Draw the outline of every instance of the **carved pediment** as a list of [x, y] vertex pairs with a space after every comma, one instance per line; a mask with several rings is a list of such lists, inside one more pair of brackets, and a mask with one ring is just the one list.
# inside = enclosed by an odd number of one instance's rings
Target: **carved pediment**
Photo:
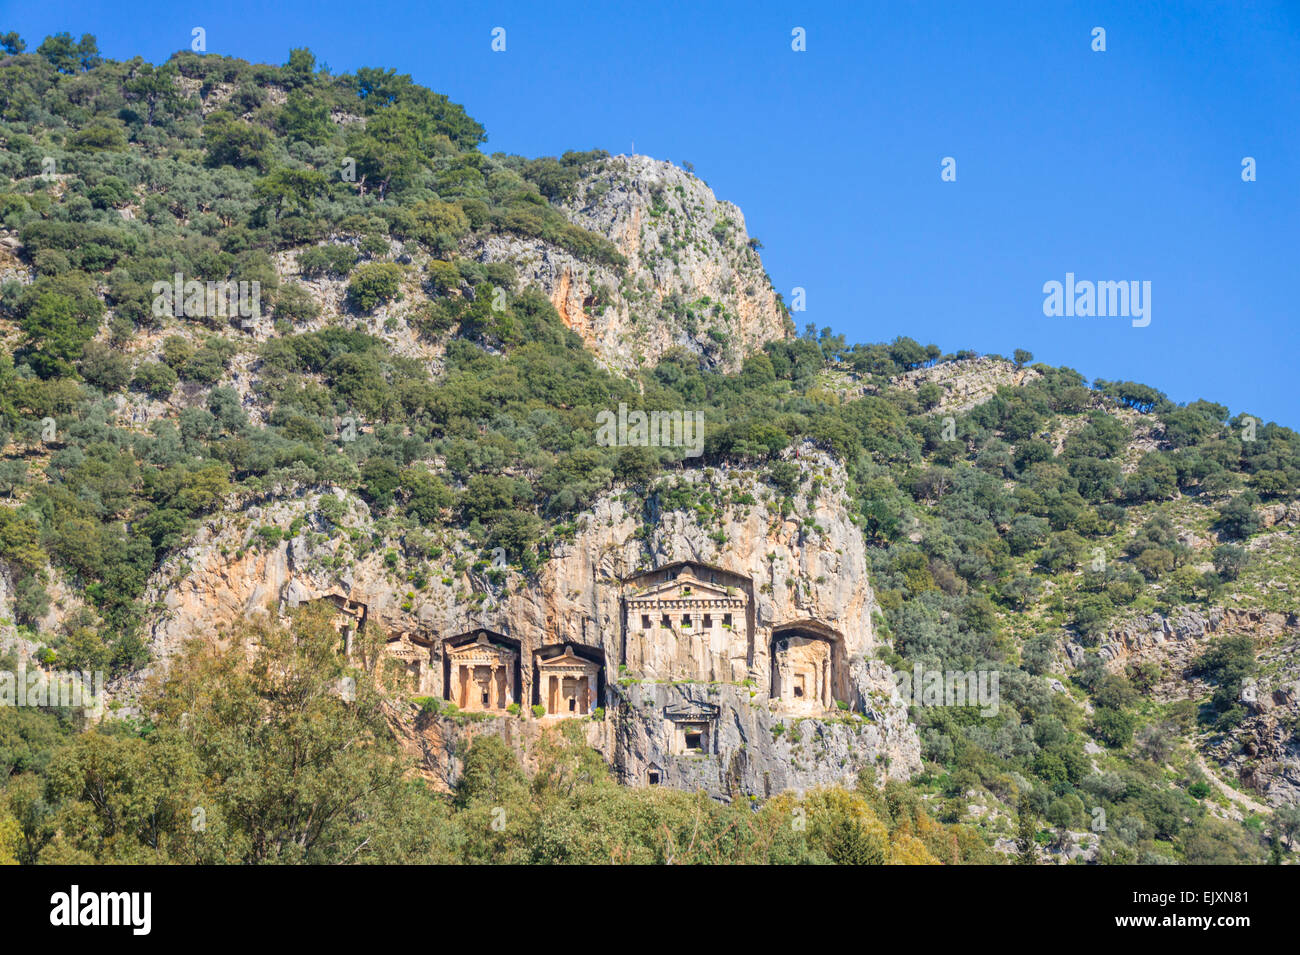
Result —
[[699, 703], [692, 701], [683, 701], [664, 707], [664, 717], [674, 722], [705, 722], [715, 720], [720, 712], [719, 707], [708, 703]]
[[743, 604], [744, 598], [743, 593], [715, 584], [707, 582], [684, 573], [676, 578], [654, 584], [630, 594], [628, 599], [635, 602], [664, 600], [673, 601], [707, 601], [728, 600]]
[[513, 650], [493, 643], [484, 632], [480, 632], [476, 640], [456, 646], [449, 646], [446, 651], [449, 657], [455, 662], [463, 665], [472, 664], [501, 664], [512, 662], [516, 656]]
[[577, 656], [571, 649], [567, 648], [562, 654], [549, 658], [537, 660], [536, 664], [539, 670], [581, 670], [593, 673], [599, 669], [599, 665], [593, 661]]

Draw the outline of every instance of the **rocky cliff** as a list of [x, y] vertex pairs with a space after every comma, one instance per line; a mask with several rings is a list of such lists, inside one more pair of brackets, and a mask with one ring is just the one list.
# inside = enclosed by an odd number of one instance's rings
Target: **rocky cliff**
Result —
[[583, 261], [544, 241], [503, 234], [471, 240], [462, 251], [481, 262], [511, 262], [524, 283], [543, 288], [567, 326], [576, 331], [604, 364], [622, 370], [655, 362], [672, 348], [683, 347], [723, 370], [737, 370], [745, 357], [768, 341], [785, 338], [793, 328], [752, 244], [740, 208], [717, 198], [701, 180], [668, 162], [641, 156], [616, 156], [590, 165], [562, 209], [572, 222], [611, 240], [627, 261], [625, 269]]
[[[1193, 742], [1227, 777], [1272, 805], [1300, 805], [1300, 745], [1295, 734], [1300, 722], [1300, 658], [1296, 654], [1295, 638], [1300, 632], [1300, 614], [1213, 607], [1206, 612], [1188, 611], [1168, 617], [1153, 613], [1131, 621], [1111, 631], [1097, 650], [1109, 671], [1121, 672], [1130, 665], [1141, 662], [1158, 664], [1160, 677], [1151, 689], [1151, 697], [1160, 702], [1204, 698], [1212, 688], [1195, 674], [1194, 662], [1215, 636], [1245, 635], [1253, 641], [1260, 664], [1260, 674], [1246, 682], [1238, 701], [1248, 716], [1225, 733], [1200, 733]], [[1067, 643], [1065, 660], [1070, 667], [1082, 664], [1086, 653], [1077, 643]]]
[[[384, 676], [386, 661], [397, 661], [403, 679], [389, 682], [396, 700], [450, 696], [444, 683], [444, 640], [483, 629], [512, 642], [526, 661], [547, 648], [566, 645], [590, 649], [604, 667], [604, 725], [590, 734], [627, 782], [645, 782], [652, 771], [663, 783], [707, 790], [719, 796], [758, 795], [851, 778], [865, 765], [878, 766], [883, 774], [905, 777], [920, 768], [918, 738], [884, 665], [871, 659], [877, 640], [862, 537], [846, 507], [844, 471], [833, 459], [805, 447], [797, 460], [804, 480], [797, 513], [782, 515], [775, 492], [756, 472], [740, 469], [686, 471], [676, 478], [675, 498], [709, 502], [709, 509], [664, 506], [623, 492], [606, 496], [580, 518], [576, 531], [532, 577], [511, 570], [499, 587], [462, 560], [476, 558], [463, 541], [453, 541], [422, 592], [397, 578], [383, 558], [388, 546], [370, 547], [375, 528], [363, 503], [334, 488], [242, 508], [211, 525], [158, 573], [147, 599], [163, 608], [150, 625], [155, 666], [163, 666], [188, 638], [229, 629], [244, 615], [285, 612], [307, 601], [333, 598], [364, 607], [365, 627], [376, 650], [364, 662]], [[740, 670], [708, 681], [669, 681], [652, 671], [632, 672], [625, 665], [623, 604], [630, 577], [683, 564], [715, 569], [743, 582], [752, 596], [750, 640]], [[812, 621], [834, 639], [843, 664], [835, 676], [835, 706], [790, 713], [771, 697], [773, 629]], [[516, 743], [536, 738], [524, 726], [535, 694], [531, 666], [524, 666], [518, 715], [494, 715], [488, 726], [452, 717], [415, 722], [415, 710], [394, 706], [399, 733], [425, 761], [425, 773], [447, 785], [458, 770], [453, 759], [466, 733], [497, 731]], [[713, 726], [708, 753], [673, 754], [673, 720], [664, 713], [681, 706], [700, 708]], [[684, 652], [665, 630], [663, 656]], [[129, 697], [139, 680], [118, 686], [119, 697]], [[267, 527], [289, 535], [270, 544]]]

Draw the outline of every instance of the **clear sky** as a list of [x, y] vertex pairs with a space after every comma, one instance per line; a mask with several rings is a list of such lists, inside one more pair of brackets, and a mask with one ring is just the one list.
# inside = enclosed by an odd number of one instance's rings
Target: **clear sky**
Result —
[[[1055, 2], [723, 3], [422, 3], [267, 0], [255, 3], [9, 2], [0, 2], [0, 31], [17, 29], [33, 48], [52, 31], [94, 32], [106, 57], [160, 60], [189, 45], [193, 26], [206, 29], [208, 51], [282, 64], [292, 46], [307, 46], [337, 73], [365, 66], [392, 67], [463, 104], [489, 131], [486, 149], [535, 156], [593, 147], [691, 162], [716, 193], [741, 207], [778, 290], [806, 289], [807, 308], [795, 321], [832, 327], [852, 341], [885, 341], [901, 334], [942, 347], [1008, 354], [1017, 346], [1094, 378], [1141, 380], [1184, 402], [1201, 397], [1300, 428], [1297, 235], [1300, 215], [1300, 3]], [[1045, 318], [1043, 285], [1069, 272], [1081, 279], [1151, 281], [1151, 324], [1139, 329], [1123, 318]], [[956, 182], [941, 182], [942, 158], [956, 159]], [[1242, 182], [1242, 158], [1257, 162], [1257, 182]], [[506, 29], [506, 52], [491, 51], [491, 31]], [[806, 30], [806, 52], [791, 50], [793, 28]], [[1106, 29], [1106, 52], [1090, 49], [1097, 26]]]

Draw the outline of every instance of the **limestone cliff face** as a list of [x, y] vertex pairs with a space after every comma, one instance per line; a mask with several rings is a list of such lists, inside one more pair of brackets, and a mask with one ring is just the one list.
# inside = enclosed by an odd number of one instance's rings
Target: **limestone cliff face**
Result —
[[1270, 806], [1300, 806], [1300, 739], [1294, 730], [1300, 719], [1300, 682], [1255, 697], [1247, 703], [1252, 713], [1220, 743], [1210, 749], [1210, 755], [1219, 768]]
[[[1109, 670], [1119, 671], [1136, 662], [1158, 663], [1161, 676], [1150, 692], [1155, 700], [1204, 699], [1213, 689], [1193, 672], [1193, 663], [1215, 636], [1246, 635], [1254, 642], [1260, 665], [1258, 677], [1245, 683], [1239, 702], [1249, 716], [1225, 734], [1199, 738], [1195, 742], [1223, 772], [1270, 805], [1300, 805], [1300, 741], [1294, 735], [1300, 712], [1300, 614], [1213, 607], [1205, 612], [1189, 611], [1167, 617], [1153, 613], [1133, 620], [1113, 630], [1097, 650]], [[1078, 666], [1086, 658], [1082, 647], [1075, 643], [1065, 644], [1067, 666]]]
[[626, 270], [585, 262], [546, 242], [505, 235], [473, 240], [461, 251], [483, 262], [508, 261], [515, 265], [522, 284], [535, 284], [546, 292], [567, 326], [576, 331], [604, 364], [619, 371], [654, 362], [673, 347], [683, 347], [702, 356], [709, 364], [735, 371], [746, 356], [768, 341], [787, 337], [789, 322], [747, 233], [743, 214], [734, 204], [718, 200], [702, 181], [672, 164], [642, 156], [618, 156], [592, 164], [563, 210], [573, 223], [610, 239], [627, 260]]
[[[775, 492], [748, 469], [686, 471], [677, 476], [680, 495], [710, 505], [711, 518], [700, 519], [701, 509], [661, 510], [626, 492], [607, 495], [579, 519], [577, 532], [530, 579], [512, 571], [499, 591], [472, 569], [475, 553], [462, 543], [451, 546], [421, 592], [393, 574], [382, 559], [386, 545], [361, 554], [375, 530], [364, 504], [333, 488], [233, 512], [209, 527], [159, 572], [146, 599], [165, 607], [150, 624], [156, 665], [162, 665], [188, 638], [227, 629], [245, 615], [282, 612], [308, 600], [330, 598], [363, 606], [368, 642], [383, 647], [365, 663], [387, 677], [395, 699], [445, 696], [445, 641], [483, 628], [519, 648], [519, 717], [500, 715], [466, 729], [463, 721], [425, 719], [417, 728], [408, 711], [396, 705], [400, 734], [423, 760], [429, 777], [451, 782], [458, 765], [448, 757], [466, 732], [498, 731], [515, 741], [531, 738], [521, 726], [540, 694], [535, 692], [533, 660], [564, 644], [582, 649], [603, 668], [604, 728], [590, 733], [625, 781], [701, 787], [720, 796], [756, 795], [851, 778], [865, 764], [905, 778], [920, 766], [917, 736], [884, 665], [870, 659], [876, 645], [863, 539], [848, 515], [843, 469], [830, 458], [805, 447], [798, 460], [804, 479], [796, 513], [782, 517]], [[655, 668], [696, 652], [678, 626], [641, 637], [662, 643], [651, 664], [638, 658], [627, 666], [625, 600], [644, 580], [669, 579], [687, 564], [732, 583], [748, 605], [731, 634], [742, 642], [722, 652], [734, 664], [701, 680], [676, 680]], [[833, 670], [826, 670], [826, 705], [793, 707], [794, 701], [773, 698], [773, 640], [789, 626], [805, 627], [834, 646]], [[707, 749], [682, 752], [679, 728], [693, 706], [709, 726]], [[336, 525], [321, 516], [321, 496], [334, 496], [346, 506]], [[295, 529], [294, 537], [266, 545], [266, 528]], [[396, 662], [402, 678], [393, 683], [387, 661]], [[462, 556], [471, 566], [458, 573], [452, 568]]]
[[[1112, 630], [1097, 649], [1109, 670], [1120, 671], [1127, 663], [1145, 660], [1159, 662], [1172, 674], [1170, 689], [1185, 697], [1195, 688], [1184, 679], [1184, 670], [1205, 647], [1205, 642], [1217, 634], [1247, 634], [1260, 641], [1300, 631], [1300, 615], [1229, 608], [1211, 608], [1205, 612], [1189, 610], [1168, 617], [1155, 613], [1134, 619]], [[1078, 665], [1084, 658], [1083, 647], [1076, 643], [1068, 643], [1064, 650], [1071, 666]]]
[[[929, 382], [941, 388], [939, 403], [929, 410], [935, 414], [959, 413], [970, 409], [991, 399], [1000, 387], [1015, 387], [1029, 383], [1043, 376], [1034, 368], [1019, 367], [1007, 360], [982, 356], [974, 358], [959, 359], [909, 371], [888, 379], [888, 387], [913, 392]], [[845, 401], [880, 391], [880, 384], [860, 379], [848, 374], [841, 374], [833, 387]]]

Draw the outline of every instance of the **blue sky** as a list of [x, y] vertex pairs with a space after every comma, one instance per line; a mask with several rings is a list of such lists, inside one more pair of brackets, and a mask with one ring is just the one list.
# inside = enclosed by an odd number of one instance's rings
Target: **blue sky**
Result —
[[[885, 341], [902, 334], [943, 347], [1009, 354], [1017, 346], [1094, 378], [1141, 380], [1184, 402], [1202, 397], [1299, 428], [1296, 237], [1300, 213], [1300, 3], [847, 3], [843, 6], [759, 3], [413, 3], [280, 0], [258, 3], [1, 3], [0, 30], [17, 29], [33, 47], [49, 32], [95, 33], [105, 56], [159, 60], [188, 45], [192, 26], [205, 27], [209, 51], [277, 64], [304, 44], [337, 73], [365, 66], [392, 67], [462, 103], [489, 131], [488, 149], [534, 156], [595, 147], [692, 163], [716, 193], [741, 207], [778, 290], [807, 289], [807, 307], [795, 320], [831, 326], [852, 341]], [[1042, 285], [1069, 272], [1081, 279], [1151, 281], [1152, 322], [1142, 329], [1121, 318], [1045, 318]], [[491, 52], [491, 30], [505, 27], [507, 52]], [[1257, 159], [1258, 181], [1240, 179], [1245, 155]], [[956, 158], [957, 181], [940, 181], [944, 156]], [[1091, 51], [1091, 30], [1105, 27], [1107, 52]], [[792, 28], [806, 29], [807, 52], [791, 51]]]

